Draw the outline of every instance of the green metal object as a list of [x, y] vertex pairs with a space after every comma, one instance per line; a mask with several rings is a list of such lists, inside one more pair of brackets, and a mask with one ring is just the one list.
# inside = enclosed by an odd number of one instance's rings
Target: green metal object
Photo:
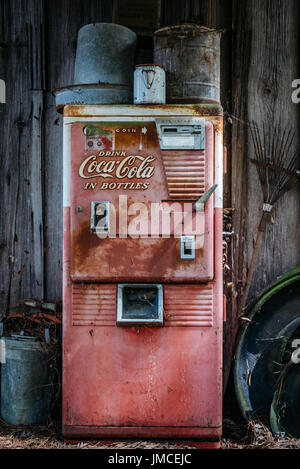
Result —
[[276, 293], [292, 283], [300, 280], [300, 268], [297, 268], [290, 271], [282, 276], [275, 282], [269, 286], [248, 306], [247, 311], [252, 312], [246, 316], [250, 319], [256, 312], [260, 310], [264, 303]]
[[280, 378], [276, 392], [274, 394], [270, 412], [270, 425], [273, 433], [278, 433], [283, 432], [292, 437], [296, 438], [300, 438], [300, 364], [290, 362], [283, 371]]
[[195, 211], [200, 212], [204, 212], [205, 206], [206, 203], [212, 194], [213, 194], [217, 187], [217, 184], [214, 184], [204, 195], [200, 197], [196, 203], [195, 202], [194, 207]]
[[300, 269], [298, 268], [286, 274], [260, 294], [258, 298], [249, 306], [246, 313], [247, 318], [240, 332], [237, 342], [234, 367], [234, 376], [237, 399], [243, 415], [248, 420], [250, 416], [269, 415], [273, 395], [276, 388], [278, 373], [280, 369], [279, 365], [288, 341], [295, 329], [299, 327], [300, 307]]

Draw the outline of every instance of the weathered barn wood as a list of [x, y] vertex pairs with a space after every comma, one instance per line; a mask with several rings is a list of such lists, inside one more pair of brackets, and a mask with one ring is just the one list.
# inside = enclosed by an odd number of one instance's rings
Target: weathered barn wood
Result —
[[44, 271], [45, 281], [45, 299], [56, 301], [61, 298], [62, 292], [61, 280], [62, 276], [62, 267], [61, 263], [62, 255], [62, 135], [62, 123], [61, 116], [57, 114], [55, 107], [55, 100], [51, 92], [56, 88], [72, 83], [78, 30], [82, 25], [94, 22], [111, 22], [112, 14], [112, 1], [95, 0], [87, 2], [80, 0], [45, 0], [45, 11], [46, 51], [45, 55], [46, 69], [46, 93], [45, 100], [46, 104], [45, 121], [45, 144], [44, 148], [45, 166], [44, 174], [45, 178], [44, 184], [45, 198], [44, 214], [45, 220], [45, 267]]
[[[252, 0], [248, 3], [251, 9], [245, 29], [252, 30], [250, 64], [249, 69], [247, 93], [247, 112], [249, 121], [255, 120], [261, 126], [263, 121], [272, 123], [268, 125], [270, 139], [274, 138], [274, 130], [277, 123], [284, 127], [299, 129], [299, 106], [293, 104], [291, 98], [292, 82], [299, 74], [299, 2], [295, 0], [263, 0], [258, 3]], [[250, 293], [252, 297], [260, 291], [262, 286], [266, 286], [284, 272], [300, 265], [300, 195], [298, 187], [280, 199], [273, 212], [274, 224], [269, 226], [262, 242], [261, 253], [256, 268]], [[260, 213], [263, 202], [255, 167], [250, 163], [248, 169], [247, 222], [247, 242], [246, 249], [248, 264], [250, 259], [254, 237], [254, 232], [259, 221]], [[299, 136], [294, 145], [295, 149], [300, 143]], [[248, 157], [254, 149], [249, 144]]]
[[77, 32], [82, 25], [95, 21], [111, 21], [112, 9], [112, 1], [90, 1], [3, 0], [0, 5], [1, 30], [0, 35], [0, 74], [7, 84], [7, 103], [2, 111], [0, 126], [1, 134], [1, 150], [0, 175], [2, 194], [0, 202], [1, 224], [0, 256], [1, 261], [0, 278], [0, 315], [5, 314], [24, 297], [46, 298], [55, 300], [61, 298], [62, 214], [62, 146], [61, 121], [55, 110], [55, 102], [51, 92], [55, 88], [66, 84], [72, 81]]
[[[25, 297], [55, 301], [61, 299], [62, 212], [62, 133], [61, 118], [56, 112], [52, 90], [72, 82], [77, 32], [82, 25], [92, 22], [111, 21], [113, 1], [107, 0], [2, 0], [0, 4], [0, 77], [7, 82], [7, 105], [0, 104], [0, 189], [0, 315], [5, 314]], [[233, 217], [232, 258], [232, 273], [226, 273], [226, 283], [232, 283], [232, 292], [228, 289], [228, 319], [225, 331], [225, 369], [227, 378], [239, 314], [239, 302], [250, 256], [262, 201], [256, 170], [249, 161], [252, 151], [247, 122], [281, 119], [283, 123], [298, 126], [299, 107], [291, 102], [291, 81], [299, 76], [299, 0], [163, 0], [162, 26], [191, 21], [208, 26], [223, 29], [221, 72], [222, 86], [221, 93], [225, 116], [225, 143], [228, 148], [228, 172], [225, 178], [225, 206], [234, 208]], [[274, 212], [275, 223], [269, 227], [263, 241], [250, 295], [254, 295], [282, 273], [300, 264], [300, 203], [299, 188], [295, 188], [280, 201]], [[151, 40], [140, 45], [138, 60], [151, 57]]]
[[43, 255], [44, 241], [42, 181], [42, 145], [43, 137], [42, 130], [43, 103], [41, 59], [42, 54], [41, 27], [43, 11], [42, 2], [32, 1], [29, 9], [27, 2], [6, 1], [1, 3], [1, 50], [1, 75], [6, 82], [7, 100], [0, 123], [1, 147], [0, 169], [1, 179], [1, 240], [0, 301], [1, 313], [5, 313], [9, 307], [25, 296], [42, 297], [44, 293], [44, 262]]

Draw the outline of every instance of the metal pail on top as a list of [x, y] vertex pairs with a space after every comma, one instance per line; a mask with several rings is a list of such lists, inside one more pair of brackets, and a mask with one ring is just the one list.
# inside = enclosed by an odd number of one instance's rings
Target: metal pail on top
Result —
[[95, 84], [100, 83], [114, 85], [132, 85], [133, 78], [134, 56], [136, 45], [136, 34], [128, 28], [117, 24], [107, 23], [96, 23], [85, 25], [79, 30], [75, 63], [74, 84]]
[[192, 24], [181, 25], [168, 27], [157, 30], [154, 35], [154, 61], [161, 64], [166, 69], [167, 85], [167, 102], [179, 104], [200, 103], [220, 103], [220, 39], [222, 32], [205, 27]]
[[97, 23], [85, 25], [78, 31], [78, 37], [75, 63], [74, 82], [72, 85], [55, 90], [56, 104], [59, 109], [68, 104], [80, 105], [99, 104], [131, 104], [133, 96], [133, 79], [134, 57], [136, 45], [136, 34], [128, 28], [117, 24], [107, 23]]

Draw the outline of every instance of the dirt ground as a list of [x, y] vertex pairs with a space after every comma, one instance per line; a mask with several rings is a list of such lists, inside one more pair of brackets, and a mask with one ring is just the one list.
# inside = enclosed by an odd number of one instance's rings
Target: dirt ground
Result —
[[[80, 441], [76, 440], [64, 440], [60, 432], [60, 423], [51, 424], [47, 427], [17, 427], [11, 426], [0, 420], [0, 449], [120, 449], [195, 449], [195, 445], [191, 442], [162, 440], [84, 440]], [[222, 449], [300, 449], [300, 440], [290, 439], [281, 434], [279, 438], [274, 437], [271, 433], [269, 429], [259, 422], [254, 422], [248, 425], [237, 424], [227, 419], [224, 423], [224, 435], [221, 445]]]

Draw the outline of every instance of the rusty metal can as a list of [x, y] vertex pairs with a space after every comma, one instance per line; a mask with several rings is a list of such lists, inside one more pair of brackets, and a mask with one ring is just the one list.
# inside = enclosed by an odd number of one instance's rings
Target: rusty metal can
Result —
[[159, 65], [151, 64], [144, 64], [135, 66], [134, 77], [134, 104], [165, 104], [166, 100], [166, 94], [165, 71], [163, 67]]
[[222, 31], [192, 24], [181, 25], [168, 27], [157, 30], [154, 35], [154, 60], [158, 63], [162, 64], [166, 71], [167, 83], [167, 102], [181, 104], [206, 103], [220, 103], [220, 39]]

